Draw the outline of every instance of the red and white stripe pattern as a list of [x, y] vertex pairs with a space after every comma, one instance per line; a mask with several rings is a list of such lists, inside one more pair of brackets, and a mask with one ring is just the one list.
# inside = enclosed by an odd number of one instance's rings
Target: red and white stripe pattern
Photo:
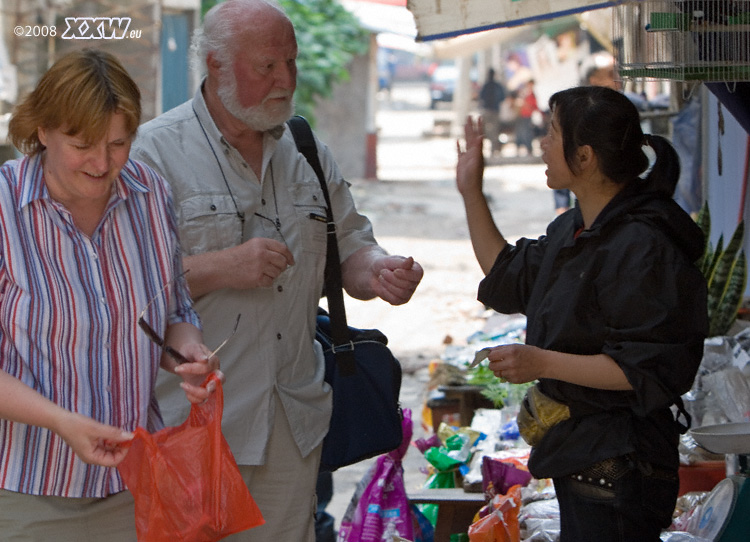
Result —
[[[129, 431], [141, 425], [151, 431], [161, 428], [162, 422], [152, 393], [161, 352], [137, 326], [138, 315], [160, 288], [181, 271], [181, 258], [169, 185], [146, 165], [129, 160], [117, 180], [106, 213], [91, 239], [76, 228], [68, 211], [49, 197], [43, 178], [40, 156], [7, 162], [0, 170], [0, 368], [63, 407]], [[31, 494], [76, 497], [102, 497], [125, 488], [115, 469], [85, 465], [58, 436], [46, 429], [0, 420], [0, 488]], [[168, 289], [150, 307], [145, 319], [162, 334], [168, 324], [185, 321], [199, 325], [184, 278]]]

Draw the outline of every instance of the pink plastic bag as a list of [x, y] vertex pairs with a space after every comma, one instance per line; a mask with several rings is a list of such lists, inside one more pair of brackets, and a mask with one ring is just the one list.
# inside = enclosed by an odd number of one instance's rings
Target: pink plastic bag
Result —
[[387, 454], [379, 456], [373, 466], [360, 482], [341, 523], [337, 542], [380, 542], [391, 539], [394, 534], [412, 541], [423, 540], [418, 518], [410, 505], [404, 486], [402, 460], [409, 447], [413, 430], [410, 409], [403, 409], [403, 441], [399, 448]]

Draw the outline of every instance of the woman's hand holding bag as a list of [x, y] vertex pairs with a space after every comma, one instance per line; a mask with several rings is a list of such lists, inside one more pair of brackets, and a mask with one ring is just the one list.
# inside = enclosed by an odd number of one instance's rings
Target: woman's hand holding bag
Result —
[[141, 427], [137, 428], [129, 452], [117, 469], [134, 497], [136, 528], [139, 541], [158, 542], [188, 541], [193, 542], [211, 542], [264, 523], [261, 513], [243, 481], [233, 456], [221, 431], [221, 421], [223, 410], [223, 391], [220, 379], [212, 373], [202, 385], [207, 386], [211, 381], [217, 388], [204, 403], [192, 405], [188, 419], [179, 426], [166, 428], [151, 435]]

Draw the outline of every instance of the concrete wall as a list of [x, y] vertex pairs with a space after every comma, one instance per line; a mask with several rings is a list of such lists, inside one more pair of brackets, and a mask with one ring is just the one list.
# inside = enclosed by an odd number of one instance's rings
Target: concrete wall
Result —
[[[703, 95], [705, 99], [704, 124], [705, 141], [704, 156], [704, 176], [706, 184], [706, 196], [711, 211], [711, 231], [710, 240], [715, 248], [721, 234], [724, 238], [724, 246], [729, 241], [741, 217], [745, 222], [745, 233], [743, 247], [746, 254], [750, 254], [750, 235], [747, 228], [750, 222], [750, 196], [745, 185], [745, 165], [747, 160], [748, 142], [749, 135], [726, 108], [722, 107], [724, 134], [719, 131], [718, 101], [712, 93], [705, 91]], [[750, 280], [744, 294], [750, 296]]]
[[369, 56], [363, 55], [354, 59], [350, 65], [350, 80], [336, 86], [330, 99], [318, 102], [315, 112], [315, 131], [319, 138], [329, 146], [345, 178], [350, 180], [365, 178], [367, 138], [367, 87], [369, 79]]

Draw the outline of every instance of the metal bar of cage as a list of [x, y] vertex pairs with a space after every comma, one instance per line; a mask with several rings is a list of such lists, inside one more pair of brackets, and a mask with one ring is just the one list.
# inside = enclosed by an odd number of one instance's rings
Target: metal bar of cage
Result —
[[633, 79], [720, 82], [750, 81], [750, 0], [639, 0], [617, 6], [613, 12], [613, 40], [619, 75], [623, 79]]

